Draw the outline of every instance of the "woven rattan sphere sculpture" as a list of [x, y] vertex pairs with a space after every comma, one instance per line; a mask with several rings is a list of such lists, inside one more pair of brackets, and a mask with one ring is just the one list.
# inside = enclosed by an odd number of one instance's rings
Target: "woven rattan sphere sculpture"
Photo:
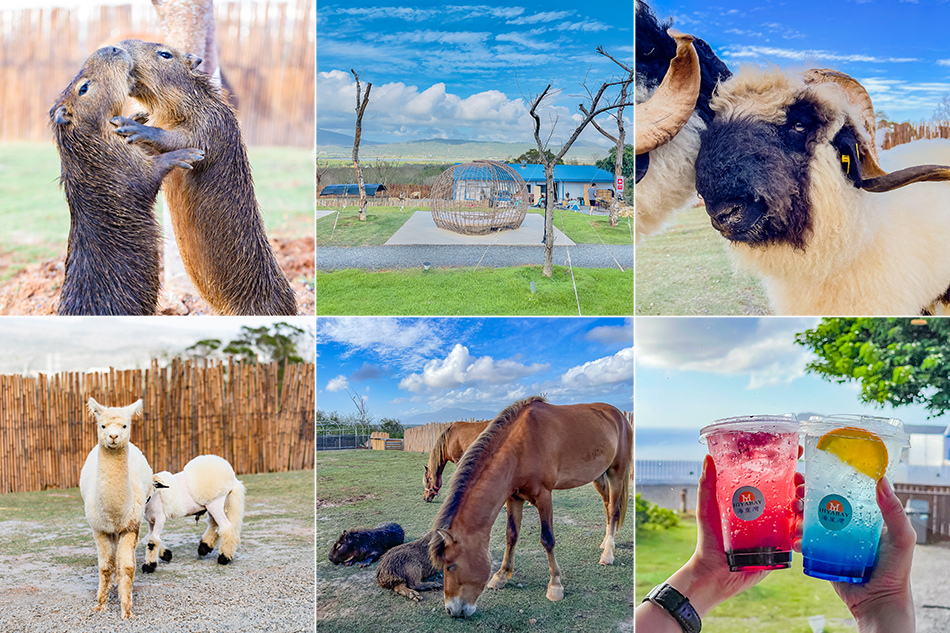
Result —
[[525, 218], [527, 194], [525, 183], [518, 173], [506, 164], [493, 161], [475, 161], [453, 166], [440, 175], [433, 186], [430, 198], [430, 206], [433, 219], [438, 227], [459, 233], [471, 235], [483, 235], [495, 230], [517, 229]]

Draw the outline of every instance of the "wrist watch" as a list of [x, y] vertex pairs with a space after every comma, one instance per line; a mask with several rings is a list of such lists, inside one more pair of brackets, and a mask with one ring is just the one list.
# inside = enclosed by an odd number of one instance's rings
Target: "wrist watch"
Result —
[[650, 601], [663, 609], [673, 617], [681, 627], [684, 633], [699, 633], [701, 629], [701, 620], [695, 609], [684, 595], [667, 583], [663, 583], [653, 588], [642, 601]]

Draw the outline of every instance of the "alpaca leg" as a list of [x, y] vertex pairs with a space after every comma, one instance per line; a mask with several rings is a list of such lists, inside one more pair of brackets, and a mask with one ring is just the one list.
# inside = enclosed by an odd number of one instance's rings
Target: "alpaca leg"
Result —
[[545, 597], [552, 601], [557, 601], [563, 598], [564, 592], [560, 576], [560, 569], [554, 556], [554, 548], [555, 542], [553, 534], [553, 505], [550, 491], [546, 491], [533, 501], [539, 512], [541, 527], [541, 540], [548, 557], [550, 578]]
[[99, 578], [99, 584], [97, 594], [97, 603], [93, 610], [97, 611], [104, 611], [107, 606], [109, 592], [116, 561], [116, 544], [113, 535], [101, 532], [94, 531], [94, 536], [97, 547]]
[[506, 502], [507, 514], [506, 550], [500, 567], [487, 584], [488, 589], [502, 589], [512, 576], [514, 552], [519, 535], [523, 512], [523, 499], [510, 498]]
[[135, 570], [135, 551], [138, 541], [138, 526], [132, 531], [125, 532], [118, 536], [117, 553], [117, 578], [118, 592], [121, 605], [121, 614], [123, 619], [131, 618], [132, 592]]
[[225, 505], [226, 495], [211, 501], [207, 506], [208, 513], [217, 525], [217, 533], [220, 538], [219, 553], [218, 560], [219, 564], [227, 564], [232, 560], [238, 544], [239, 538], [236, 533], [236, 526], [227, 516], [225, 512]]
[[146, 573], [151, 573], [155, 571], [159, 556], [167, 562], [171, 560], [171, 552], [163, 548], [163, 544], [160, 537], [166, 518], [164, 514], [158, 514], [150, 524], [150, 528], [147, 537], [146, 561], [142, 566], [142, 571]]

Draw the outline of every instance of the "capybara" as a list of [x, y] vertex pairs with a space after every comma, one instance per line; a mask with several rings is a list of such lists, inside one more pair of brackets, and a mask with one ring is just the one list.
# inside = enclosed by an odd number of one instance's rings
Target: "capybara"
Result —
[[411, 542], [395, 547], [384, 554], [380, 559], [376, 576], [378, 584], [385, 589], [391, 589], [396, 593], [417, 602], [423, 599], [418, 592], [427, 590], [443, 588], [442, 581], [423, 582], [423, 579], [440, 574], [440, 569], [433, 566], [429, 556], [429, 544], [433, 533], [431, 531], [422, 537]]
[[[115, 135], [109, 120], [120, 113], [132, 86], [132, 57], [117, 47], [106, 47], [95, 52], [60, 96], [50, 112], [50, 121], [61, 160], [61, 182], [69, 205], [71, 222], [63, 286], [57, 312], [62, 315], [150, 315], [155, 313], [160, 282], [159, 257], [160, 231], [153, 212], [154, 202], [163, 179], [172, 170], [181, 173], [203, 158], [201, 150], [191, 147], [154, 155], [137, 146], [131, 146]], [[135, 115], [136, 120], [143, 120], [145, 115]]]
[[223, 95], [206, 74], [196, 70], [202, 59], [161, 44], [126, 39], [117, 45], [129, 52], [134, 61], [132, 96], [148, 110], [152, 127], [130, 118], [116, 117], [116, 132], [132, 144], [142, 143], [160, 152], [198, 146], [205, 152], [205, 159], [191, 171], [173, 173], [166, 179], [164, 190], [177, 241], [185, 268], [200, 293], [219, 313], [231, 315], [293, 315], [297, 312], [295, 295], [267, 240], [253, 185], [250, 166], [236, 115]]
[[369, 565], [386, 551], [404, 542], [404, 533], [401, 526], [393, 522], [386, 522], [372, 529], [358, 528], [343, 532], [331, 549], [328, 555], [329, 560], [335, 564], [351, 565], [355, 562], [360, 562], [360, 567], [365, 567]]

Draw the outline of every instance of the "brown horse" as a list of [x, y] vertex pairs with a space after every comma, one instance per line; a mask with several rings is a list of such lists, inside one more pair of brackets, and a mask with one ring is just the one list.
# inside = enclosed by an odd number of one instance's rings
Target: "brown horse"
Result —
[[[623, 523], [627, 507], [633, 436], [632, 426], [616, 407], [601, 403], [556, 406], [539, 397], [532, 397], [511, 405], [500, 414], [465, 452], [458, 466], [448, 494], [434, 523], [435, 534], [430, 543], [430, 555], [434, 565], [444, 571], [444, 605], [450, 616], [459, 617], [474, 614], [476, 602], [487, 583], [490, 588], [502, 588], [512, 574], [514, 549], [519, 533], [524, 500], [538, 507], [541, 524], [541, 540], [548, 557], [550, 577], [545, 596], [553, 602], [564, 597], [560, 573], [554, 554], [552, 490], [574, 488], [592, 482], [603, 499], [606, 522], [606, 534], [600, 564], [613, 564], [614, 536]], [[508, 500], [507, 540], [503, 563], [491, 580], [491, 561], [488, 551], [491, 527], [501, 507]]]
[[447, 427], [439, 437], [430, 453], [428, 465], [424, 467], [424, 498], [425, 502], [431, 502], [438, 493], [442, 485], [442, 475], [447, 462], [457, 463], [465, 451], [479, 435], [489, 424], [488, 420], [476, 422], [456, 422]]

